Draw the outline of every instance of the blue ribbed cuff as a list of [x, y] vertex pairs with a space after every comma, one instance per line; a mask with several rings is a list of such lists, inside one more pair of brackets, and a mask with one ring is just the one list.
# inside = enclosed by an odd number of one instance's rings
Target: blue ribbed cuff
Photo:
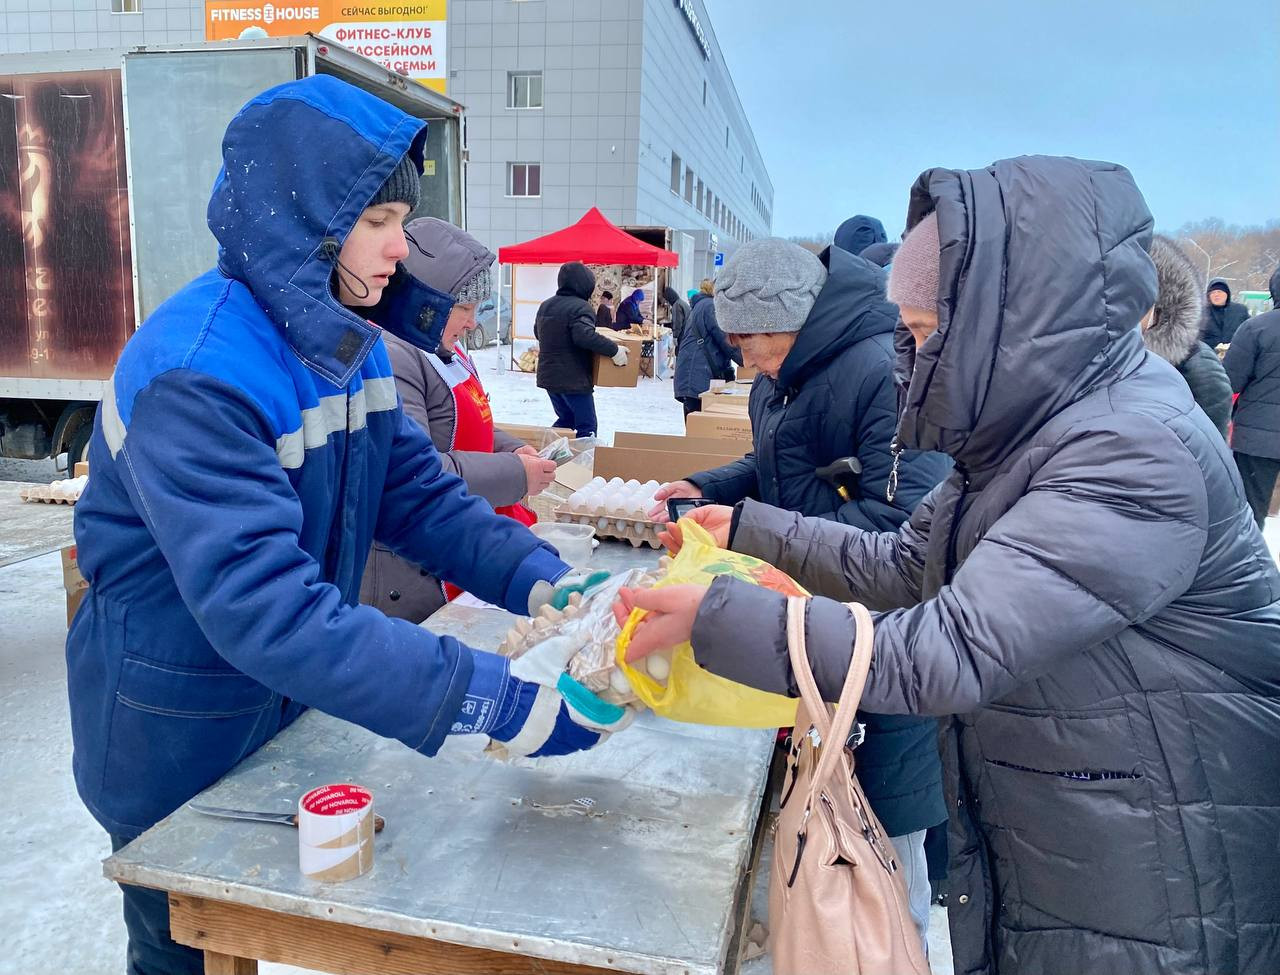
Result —
[[570, 571], [570, 567], [547, 548], [539, 547], [531, 552], [516, 570], [508, 587], [505, 597], [505, 605], [508, 611], [521, 616], [528, 615], [530, 593], [535, 584], [540, 581], [555, 582]]

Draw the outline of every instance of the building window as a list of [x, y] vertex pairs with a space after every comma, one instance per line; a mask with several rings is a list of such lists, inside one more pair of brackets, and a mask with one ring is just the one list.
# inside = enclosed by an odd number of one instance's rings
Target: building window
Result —
[[700, 178], [697, 182], [695, 210], [700, 213], [704, 213], [704, 183]]
[[728, 126], [726, 126], [726, 132], [725, 143], [727, 149], [730, 144], [730, 130]]
[[692, 203], [694, 194], [694, 174], [691, 168], [686, 167], [685, 173], [684, 192], [684, 198], [687, 203]]
[[540, 163], [508, 163], [507, 195], [513, 197], [540, 197]]
[[142, 0], [111, 0], [111, 12], [116, 13], [142, 13], [142, 7], [141, 6]]
[[681, 192], [682, 160], [674, 151], [671, 155], [670, 186], [670, 192], [678, 197]]
[[704, 78], [703, 84], [702, 97], [702, 104], [705, 106], [707, 103], [707, 82]]
[[508, 74], [507, 99], [507, 107], [513, 109], [541, 109], [543, 105], [543, 81], [541, 72], [512, 72]]

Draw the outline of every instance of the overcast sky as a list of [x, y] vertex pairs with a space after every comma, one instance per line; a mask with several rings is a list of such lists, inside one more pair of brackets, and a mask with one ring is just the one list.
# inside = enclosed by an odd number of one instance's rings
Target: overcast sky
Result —
[[997, 159], [1027, 153], [1063, 154], [1116, 161], [1131, 169], [1163, 231], [1210, 216], [1249, 226], [1280, 218], [1280, 4], [1277, 0], [985, 0], [704, 0], [775, 188], [774, 233], [783, 236], [829, 232], [846, 216], [862, 211], [881, 218], [892, 235], [902, 229], [909, 186], [921, 171], [932, 166], [976, 169]]

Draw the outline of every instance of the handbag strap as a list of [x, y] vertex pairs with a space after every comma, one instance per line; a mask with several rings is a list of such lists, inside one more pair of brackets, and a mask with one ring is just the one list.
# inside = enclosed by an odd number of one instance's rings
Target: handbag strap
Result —
[[856, 719], [856, 714], [869, 671], [873, 646], [873, 622], [867, 609], [859, 603], [846, 604], [854, 618], [856, 633], [851, 661], [833, 718], [817, 687], [808, 658], [805, 633], [805, 615], [809, 599], [795, 596], [788, 598], [788, 648], [793, 672], [802, 698], [823, 742], [821, 757], [811, 779], [809, 803], [839, 765], [846, 780], [853, 774], [846, 755], [845, 743]]

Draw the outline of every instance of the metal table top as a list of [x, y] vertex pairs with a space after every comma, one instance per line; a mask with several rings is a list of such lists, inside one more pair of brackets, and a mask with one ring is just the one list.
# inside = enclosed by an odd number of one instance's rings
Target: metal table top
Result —
[[31, 503], [22, 501], [19, 495], [21, 489], [43, 485], [32, 482], [0, 482], [0, 567], [12, 564], [59, 550], [74, 543], [73, 525], [74, 505]]
[[[721, 969], [734, 932], [735, 898], [748, 861], [772, 747], [772, 732], [677, 725], [648, 714], [592, 752], [563, 758], [498, 763], [482, 754], [483, 738], [453, 738], [434, 760], [320, 712], [309, 712], [199, 797], [210, 805], [290, 811], [304, 791], [330, 781], [354, 781], [371, 788], [388, 825], [378, 839], [373, 871], [345, 884], [323, 885], [304, 878], [297, 869], [296, 834], [285, 826], [213, 820], [183, 808], [104, 862], [108, 878], [262, 908], [461, 944], [625, 971], [651, 973], [711, 973]], [[481, 647], [495, 647], [513, 619], [499, 610], [448, 606], [423, 625]], [[647, 564], [658, 554], [605, 542], [592, 563], [601, 567]]]

